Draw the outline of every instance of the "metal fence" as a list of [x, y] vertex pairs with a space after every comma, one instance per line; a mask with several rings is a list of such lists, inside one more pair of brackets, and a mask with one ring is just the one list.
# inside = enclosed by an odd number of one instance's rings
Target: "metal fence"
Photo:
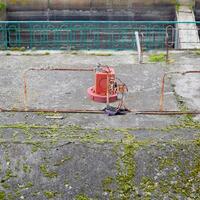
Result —
[[175, 25], [171, 22], [144, 22], [122, 21], [68, 21], [60, 22], [48, 21], [32, 22], [26, 21], [18, 22], [20, 21], [13, 22], [0, 22], [0, 45], [1, 49], [6, 49], [18, 47], [24, 47], [28, 49], [36, 48], [37, 49], [58, 49], [62, 50], [91, 49], [112, 49], [121, 50], [136, 49], [135, 35], [135, 31], [143, 32], [144, 37], [144, 45], [146, 49], [161, 49], [165, 47], [165, 37], [166, 27], [170, 25], [173, 26]]
[[136, 49], [135, 35], [135, 31], [141, 32], [143, 35], [143, 46], [147, 49], [165, 49], [165, 40], [167, 27], [173, 27], [167, 31], [171, 43], [175, 44], [176, 36], [174, 31], [178, 22], [174, 22], [164, 21], [160, 22], [150, 21], [141, 21], [143, 22], [135, 21], [64, 21], [60, 22], [52, 21], [7, 21], [3, 22], [0, 22], [0, 49], [18, 48], [23, 47], [27, 49], [37, 48], [35, 49], [57, 49], [61, 50], [98, 49], [110, 49], [121, 50]]

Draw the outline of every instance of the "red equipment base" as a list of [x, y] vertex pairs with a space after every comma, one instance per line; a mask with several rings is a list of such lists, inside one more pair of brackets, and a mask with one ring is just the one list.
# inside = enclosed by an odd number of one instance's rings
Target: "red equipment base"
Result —
[[[105, 103], [107, 102], [107, 96], [105, 95], [99, 95], [95, 93], [95, 91], [94, 86], [89, 88], [88, 88], [87, 92], [90, 99], [96, 102]], [[117, 94], [113, 94], [115, 95], [110, 95], [109, 98], [109, 102], [111, 103], [117, 101]]]

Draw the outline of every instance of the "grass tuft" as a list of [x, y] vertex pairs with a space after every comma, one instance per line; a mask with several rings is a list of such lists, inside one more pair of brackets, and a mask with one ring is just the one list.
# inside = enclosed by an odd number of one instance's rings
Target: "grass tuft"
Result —
[[153, 54], [149, 56], [149, 61], [152, 62], [165, 62], [166, 60], [166, 54], [162, 53], [158, 54]]

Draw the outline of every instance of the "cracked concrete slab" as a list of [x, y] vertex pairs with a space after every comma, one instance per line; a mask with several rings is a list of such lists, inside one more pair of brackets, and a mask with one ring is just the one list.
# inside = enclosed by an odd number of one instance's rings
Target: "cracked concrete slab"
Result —
[[[185, 199], [197, 199], [199, 195], [199, 169], [200, 151], [199, 147], [200, 127], [199, 123], [190, 116], [142, 116], [131, 114], [121, 116], [109, 117], [105, 115], [73, 114], [62, 114], [62, 119], [50, 119], [45, 117], [53, 113], [0, 113], [0, 199], [28, 199], [35, 200], [40, 199], [73, 200], [146, 199], [178, 198]], [[148, 57], [157, 52], [146, 52], [144, 58], [145, 64], [137, 65], [137, 55], [133, 52], [50, 52], [49, 56], [44, 52], [0, 52], [0, 107], [23, 107], [23, 83], [22, 76], [25, 69], [36, 67], [92, 67], [100, 63], [113, 66], [119, 78], [126, 82], [129, 88], [129, 93], [127, 97], [127, 104], [131, 109], [144, 110], [159, 110], [160, 84], [163, 72], [199, 69], [198, 65], [200, 58], [195, 52], [171, 52], [170, 57], [174, 62], [170, 64], [160, 63], [150, 63]], [[94, 83], [94, 73], [70, 73], [34, 72], [28, 74], [29, 92], [29, 106], [33, 108], [82, 108], [103, 109], [105, 105], [92, 102], [87, 98], [86, 90]], [[174, 110], [181, 110], [183, 106], [189, 109], [199, 109], [199, 76], [187, 76], [181, 77], [175, 76], [167, 81], [165, 96], [165, 109]], [[180, 103], [178, 97], [182, 97]]]

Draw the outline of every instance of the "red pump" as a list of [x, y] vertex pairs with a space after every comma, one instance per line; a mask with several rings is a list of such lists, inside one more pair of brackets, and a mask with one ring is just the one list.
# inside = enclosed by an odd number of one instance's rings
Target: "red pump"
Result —
[[96, 102], [107, 103], [109, 103], [117, 101], [117, 91], [115, 85], [116, 81], [114, 80], [116, 79], [115, 72], [113, 68], [107, 66], [105, 67], [101, 67], [99, 66], [96, 71], [95, 76], [95, 86], [88, 88], [87, 92], [90, 99]]

